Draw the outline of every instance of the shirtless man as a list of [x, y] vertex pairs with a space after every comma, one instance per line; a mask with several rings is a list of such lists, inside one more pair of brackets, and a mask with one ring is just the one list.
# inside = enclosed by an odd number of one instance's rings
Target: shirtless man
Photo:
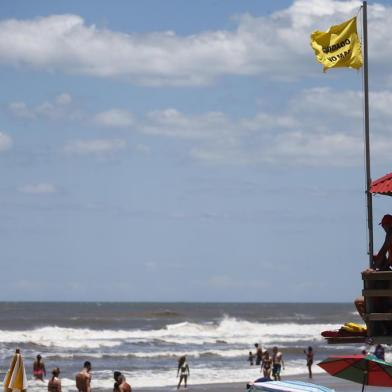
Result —
[[[376, 270], [385, 271], [390, 271], [390, 267], [392, 266], [392, 215], [388, 214], [384, 216], [379, 224], [380, 224], [386, 233], [384, 242], [381, 248], [377, 254], [373, 258], [373, 268], [370, 268], [364, 271], [364, 273], [371, 273]], [[359, 314], [364, 318], [365, 310], [364, 297], [358, 297], [354, 302]]]
[[91, 392], [91, 364], [89, 361], [85, 361], [83, 369], [76, 375], [76, 386], [78, 391], [81, 392]]
[[118, 387], [120, 392], [132, 392], [132, 388], [131, 387], [126, 381], [126, 379], [124, 375], [122, 373], [118, 378], [118, 382], [119, 386]]
[[272, 348], [272, 364], [273, 366], [272, 371], [272, 375], [275, 381], [279, 381], [281, 380], [280, 375], [281, 370], [283, 365], [283, 369], [284, 369], [284, 365], [283, 356], [276, 346]]

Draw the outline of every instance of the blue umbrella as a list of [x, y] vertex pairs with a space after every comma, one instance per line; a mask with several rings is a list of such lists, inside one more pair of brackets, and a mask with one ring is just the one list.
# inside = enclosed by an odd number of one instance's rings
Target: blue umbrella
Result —
[[334, 392], [334, 390], [320, 385], [298, 381], [273, 381], [269, 382], [254, 383], [250, 388], [249, 391], [254, 391], [277, 392]]

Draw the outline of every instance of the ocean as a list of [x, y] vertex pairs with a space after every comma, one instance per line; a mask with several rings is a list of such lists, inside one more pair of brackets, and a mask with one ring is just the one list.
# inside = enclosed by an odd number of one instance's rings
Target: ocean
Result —
[[[16, 347], [20, 348], [25, 361], [30, 391], [45, 390], [45, 385], [32, 379], [32, 363], [37, 354], [41, 354], [47, 369], [47, 379], [53, 367], [60, 367], [63, 391], [75, 391], [74, 378], [86, 359], [92, 363], [93, 389], [111, 390], [113, 385], [112, 375], [114, 370], [122, 371], [133, 388], [150, 387], [166, 387], [171, 391], [176, 385], [177, 358], [186, 353], [191, 374], [189, 384], [236, 382], [253, 380], [261, 376], [259, 367], [249, 365], [247, 359], [249, 351], [254, 351], [254, 343], [260, 343], [265, 350], [277, 345], [283, 354], [286, 366], [281, 378], [307, 372], [303, 350], [310, 346], [314, 349], [316, 362], [334, 354], [360, 353], [364, 346], [353, 345], [341, 346], [328, 345], [320, 335], [321, 331], [339, 328], [346, 321], [360, 322], [353, 304], [217, 303], [98, 303], [0, 303], [0, 368], [3, 378]], [[319, 369], [314, 365], [314, 372], [323, 372]]]

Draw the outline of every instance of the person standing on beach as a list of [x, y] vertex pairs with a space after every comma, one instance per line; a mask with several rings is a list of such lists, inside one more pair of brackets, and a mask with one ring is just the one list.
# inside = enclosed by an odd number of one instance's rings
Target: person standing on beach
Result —
[[48, 392], [61, 392], [61, 381], [59, 377], [60, 371], [61, 370], [57, 367], [52, 370], [52, 378], [49, 380], [48, 385]]
[[253, 366], [254, 364], [254, 355], [250, 350], [249, 352], [248, 359], [250, 366]]
[[118, 387], [119, 392], [132, 392], [132, 388], [131, 388], [130, 384], [127, 383], [126, 380], [125, 376], [122, 373], [118, 378]]
[[314, 355], [313, 350], [311, 346], [309, 346], [307, 350], [308, 351], [304, 350], [304, 354], [306, 355], [306, 365], [308, 369], [309, 377], [311, 380], [312, 376], [312, 370], [311, 368], [313, 364]]
[[276, 346], [272, 348], [272, 364], [273, 366], [272, 371], [272, 375], [275, 381], [279, 381], [281, 380], [280, 373], [282, 369], [282, 366], [284, 370], [284, 365], [283, 356]]
[[83, 367], [83, 369], [75, 376], [77, 390], [80, 392], [91, 392], [91, 364], [89, 361], [85, 361]]
[[113, 376], [113, 377], [115, 381], [113, 388], [113, 392], [118, 392], [119, 390], [119, 377], [121, 376], [121, 372], [117, 371], [114, 371]]
[[183, 379], [185, 388], [187, 388], [187, 379], [189, 375], [190, 377], [190, 372], [189, 367], [186, 361], [186, 357], [185, 355], [181, 357], [180, 357], [178, 362], [178, 366], [177, 377], [180, 376], [180, 379], [177, 386], [177, 389], [179, 389], [182, 382]]
[[271, 378], [272, 359], [269, 354], [269, 352], [267, 349], [264, 353], [263, 358], [263, 360], [261, 368], [262, 369], [264, 378], [269, 379]]
[[36, 360], [34, 361], [33, 368], [33, 375], [36, 380], [40, 380], [43, 381], [43, 377], [45, 376], [46, 378], [46, 372], [45, 365], [40, 354], [39, 353], [36, 357]]
[[256, 343], [254, 345], [256, 349], [255, 358], [256, 356], [256, 363], [254, 363], [258, 366], [260, 366], [263, 359], [263, 355], [262, 348], [258, 345], [260, 344]]

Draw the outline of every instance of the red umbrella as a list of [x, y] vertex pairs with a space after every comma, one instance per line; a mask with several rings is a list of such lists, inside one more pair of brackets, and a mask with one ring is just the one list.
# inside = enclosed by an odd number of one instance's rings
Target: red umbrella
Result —
[[362, 384], [362, 392], [365, 385], [376, 386], [383, 386], [385, 387], [392, 386], [392, 364], [378, 359], [372, 355], [352, 355], [348, 356], [336, 356], [328, 358], [317, 364], [333, 376]]
[[392, 173], [390, 173], [372, 182], [370, 190], [371, 193], [373, 193], [385, 195], [392, 196]]

